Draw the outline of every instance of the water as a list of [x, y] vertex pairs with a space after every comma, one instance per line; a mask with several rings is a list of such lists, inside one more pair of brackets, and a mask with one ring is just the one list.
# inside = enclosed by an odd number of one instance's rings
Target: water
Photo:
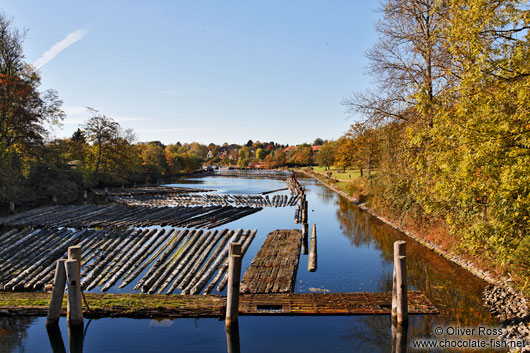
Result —
[[[309, 205], [309, 224], [316, 223], [318, 238], [318, 271], [307, 272], [307, 255], [301, 255], [295, 290], [299, 293], [320, 292], [378, 292], [391, 290], [393, 241], [407, 239], [407, 263], [410, 289], [421, 290], [440, 310], [442, 314], [411, 316], [409, 320], [408, 339], [432, 336], [433, 329], [438, 326], [498, 326], [497, 322], [483, 309], [480, 298], [486, 283], [421, 246], [397, 231], [362, 211], [342, 197], [309, 179], [300, 181], [305, 186]], [[223, 321], [212, 319], [142, 320], [134, 319], [107, 319], [85, 320], [86, 332], [82, 348], [84, 352], [224, 352], [238, 344], [242, 352], [390, 352], [392, 348], [391, 321], [389, 316], [247, 317], [239, 318], [239, 331], [226, 334]], [[50, 342], [44, 323], [46, 318], [26, 317], [0, 318], [0, 352], [53, 352], [51, 342], [57, 348], [57, 340]], [[300, 228], [293, 223], [294, 207], [269, 208], [221, 227], [252, 229], [258, 229], [258, 233], [243, 260], [243, 270], [248, 266], [269, 232], [278, 229]], [[286, 187], [282, 181], [213, 176], [197, 179], [184, 179], [179, 185], [217, 190], [222, 193], [252, 194]], [[63, 343], [68, 352], [68, 330], [63, 317], [59, 328]]]

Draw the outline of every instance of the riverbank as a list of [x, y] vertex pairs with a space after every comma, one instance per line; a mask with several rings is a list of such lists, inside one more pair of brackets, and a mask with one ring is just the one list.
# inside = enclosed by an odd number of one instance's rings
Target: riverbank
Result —
[[[522, 292], [515, 290], [511, 284], [512, 279], [498, 275], [494, 270], [485, 269], [475, 263], [471, 260], [466, 259], [443, 248], [441, 245], [426, 239], [418, 232], [407, 228], [388, 218], [370, 209], [366, 204], [355, 197], [348, 195], [345, 191], [340, 189], [339, 186], [345, 186], [335, 183], [328, 183], [326, 177], [320, 174], [304, 170], [296, 170], [301, 174], [318, 181], [323, 185], [339, 194], [358, 206], [359, 208], [406, 235], [427, 248], [433, 251], [440, 256], [454, 263], [479, 278], [490, 284], [485, 290], [482, 299], [483, 304], [501, 323], [503, 327], [503, 332], [500, 338], [506, 340], [518, 340], [525, 339], [529, 347], [530, 345], [530, 313], [529, 300]], [[530, 352], [530, 349], [526, 348], [523, 352]]]
[[355, 204], [360, 208], [375, 217], [394, 228], [402, 232], [414, 240], [433, 251], [439, 255], [456, 264], [470, 272], [477, 277], [493, 285], [504, 285], [511, 279], [499, 276], [491, 270], [481, 268], [470, 260], [465, 259], [458, 255], [450, 252], [434, 242], [423, 238], [422, 235], [413, 230], [409, 229], [386, 217], [371, 210], [366, 204], [361, 202], [358, 198], [349, 195], [344, 191], [332, 184], [328, 184], [321, 175], [302, 170], [297, 171], [306, 176], [317, 180], [323, 185], [339, 194]]

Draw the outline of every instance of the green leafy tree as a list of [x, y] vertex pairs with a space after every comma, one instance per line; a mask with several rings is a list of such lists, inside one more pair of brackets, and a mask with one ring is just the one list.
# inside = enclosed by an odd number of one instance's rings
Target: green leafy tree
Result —
[[333, 165], [335, 161], [335, 144], [332, 142], [324, 142], [317, 154], [316, 159], [317, 162], [319, 166], [324, 167], [329, 170], [329, 167]]

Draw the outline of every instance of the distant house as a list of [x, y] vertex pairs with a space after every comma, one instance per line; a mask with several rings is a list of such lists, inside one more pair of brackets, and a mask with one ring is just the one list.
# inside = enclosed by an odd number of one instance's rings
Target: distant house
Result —
[[[285, 148], [284, 149], [284, 153], [288, 153], [292, 151], [296, 151], [299, 145], [297, 146], [289, 146]], [[311, 146], [311, 147], [313, 154], [315, 154], [320, 150], [321, 146]]]

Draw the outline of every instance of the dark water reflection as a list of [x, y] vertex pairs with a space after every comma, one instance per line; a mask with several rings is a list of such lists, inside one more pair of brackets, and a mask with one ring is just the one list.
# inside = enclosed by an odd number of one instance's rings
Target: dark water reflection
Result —
[[[64, 318], [60, 318], [60, 334], [46, 332], [45, 318], [0, 318], [0, 352], [62, 352], [59, 337], [63, 345], [68, 342], [71, 352], [81, 349], [84, 353], [99, 352], [324, 352], [336, 351], [357, 352], [404, 352], [404, 346], [413, 339], [431, 337], [434, 327], [451, 325], [475, 327], [479, 325], [494, 326], [499, 325], [482, 306], [480, 298], [485, 283], [361, 210], [356, 206], [321, 185], [305, 180], [309, 204], [309, 223], [317, 223], [318, 243], [318, 271], [307, 272], [307, 255], [301, 255], [295, 291], [299, 293], [318, 291], [346, 292], [367, 291], [391, 291], [392, 277], [393, 241], [407, 240], [407, 262], [409, 288], [422, 291], [441, 311], [441, 315], [412, 315], [406, 328], [393, 327], [389, 316], [309, 317], [240, 317], [238, 330], [226, 331], [224, 322], [216, 319], [139, 320], [127, 319], [94, 319], [82, 340], [71, 340]], [[243, 268], [247, 267], [269, 232], [275, 229], [301, 228], [293, 223], [294, 208], [269, 208], [225, 226], [230, 228], [259, 229], [258, 234], [243, 260]], [[206, 188], [216, 185], [221, 191], [256, 192], [281, 188], [284, 182], [271, 180], [266, 181], [208, 177], [201, 180], [195, 180], [197, 187]]]

